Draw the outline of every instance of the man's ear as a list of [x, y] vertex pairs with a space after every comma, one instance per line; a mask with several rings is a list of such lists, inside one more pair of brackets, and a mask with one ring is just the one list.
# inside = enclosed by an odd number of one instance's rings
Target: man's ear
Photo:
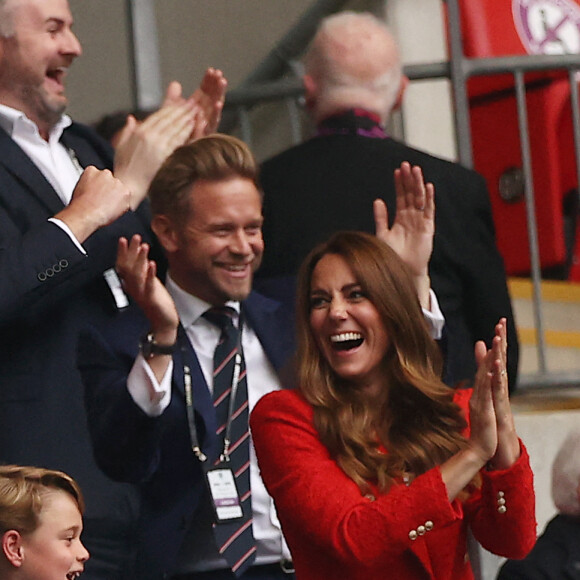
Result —
[[153, 230], [166, 252], [171, 253], [179, 249], [179, 237], [173, 220], [167, 216], [163, 215], [155, 215], [152, 220], [151, 225]]
[[315, 80], [311, 75], [305, 74], [303, 77], [303, 83], [305, 91], [305, 104], [308, 109], [312, 109], [316, 101], [317, 95], [317, 84]]
[[2, 537], [2, 550], [7, 561], [15, 567], [20, 567], [24, 560], [24, 552], [22, 544], [22, 536], [17, 530], [7, 530]]
[[408, 77], [402, 74], [401, 81], [399, 90], [394, 106], [393, 104], [392, 110], [397, 110], [401, 107], [404, 95], [409, 83]]

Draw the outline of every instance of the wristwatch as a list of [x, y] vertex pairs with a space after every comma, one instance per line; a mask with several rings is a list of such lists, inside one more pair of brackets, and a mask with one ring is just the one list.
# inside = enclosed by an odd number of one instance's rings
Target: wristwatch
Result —
[[140, 351], [145, 359], [151, 358], [155, 355], [171, 355], [175, 351], [176, 343], [169, 345], [163, 345], [159, 344], [155, 341], [155, 337], [153, 333], [149, 332], [141, 338], [139, 345]]

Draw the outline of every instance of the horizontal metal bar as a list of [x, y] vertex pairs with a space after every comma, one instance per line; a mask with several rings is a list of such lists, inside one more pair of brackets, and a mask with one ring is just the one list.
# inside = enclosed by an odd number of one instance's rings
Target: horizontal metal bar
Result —
[[[240, 106], [249, 106], [264, 101], [272, 101], [292, 97], [296, 98], [302, 95], [304, 91], [301, 77], [289, 77], [267, 82], [261, 82], [246, 86], [241, 86], [227, 92], [226, 107], [236, 108]], [[430, 80], [440, 78], [448, 78], [450, 68], [448, 62], [431, 63], [410, 65], [404, 67], [404, 73], [411, 81]]]
[[532, 389], [556, 388], [560, 387], [571, 388], [580, 388], [580, 377], [578, 371], [560, 372], [552, 371], [548, 373], [526, 374], [520, 374], [518, 380], [518, 388], [517, 393], [522, 392], [527, 389], [534, 390]]
[[564, 69], [565, 70], [580, 68], [580, 54], [568, 55], [529, 55], [487, 58], [463, 58], [463, 67], [466, 75], [471, 76], [512, 73], [517, 71], [526, 72]]

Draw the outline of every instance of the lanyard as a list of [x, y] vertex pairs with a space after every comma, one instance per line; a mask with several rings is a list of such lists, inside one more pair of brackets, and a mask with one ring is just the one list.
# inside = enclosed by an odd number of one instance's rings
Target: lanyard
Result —
[[[242, 316], [240, 312], [239, 321], [239, 330], [237, 350], [235, 357], [228, 410], [223, 449], [220, 455], [220, 462], [229, 462], [229, 449], [231, 442], [231, 429], [235, 407], [235, 403], [241, 371], [242, 355], [242, 333], [243, 327]], [[190, 434], [190, 439], [192, 450], [200, 462], [204, 462], [208, 459], [201, 449], [198, 438], [195, 422], [191, 374], [191, 370], [189, 366], [184, 364], [183, 370], [184, 376], [184, 385], [187, 417]]]

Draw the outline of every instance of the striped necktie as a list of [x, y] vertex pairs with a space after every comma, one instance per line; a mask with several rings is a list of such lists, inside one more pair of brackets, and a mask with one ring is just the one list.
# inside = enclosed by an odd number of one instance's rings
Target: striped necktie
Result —
[[[248, 416], [248, 402], [246, 372], [241, 345], [241, 332], [233, 323], [235, 312], [233, 308], [224, 307], [207, 310], [203, 316], [221, 330], [221, 336], [214, 352], [213, 398], [218, 424], [217, 435], [222, 442], [226, 434], [228, 419], [231, 420], [231, 436], [228, 450], [229, 461], [225, 464], [233, 470], [243, 511], [243, 518], [234, 521], [214, 524], [214, 533], [219, 551], [227, 561], [235, 575], [239, 576], [254, 562], [256, 549], [252, 529], [252, 512], [250, 486], [249, 437]], [[230, 404], [236, 355], [241, 355], [241, 363], [235, 398], [230, 419]]]

